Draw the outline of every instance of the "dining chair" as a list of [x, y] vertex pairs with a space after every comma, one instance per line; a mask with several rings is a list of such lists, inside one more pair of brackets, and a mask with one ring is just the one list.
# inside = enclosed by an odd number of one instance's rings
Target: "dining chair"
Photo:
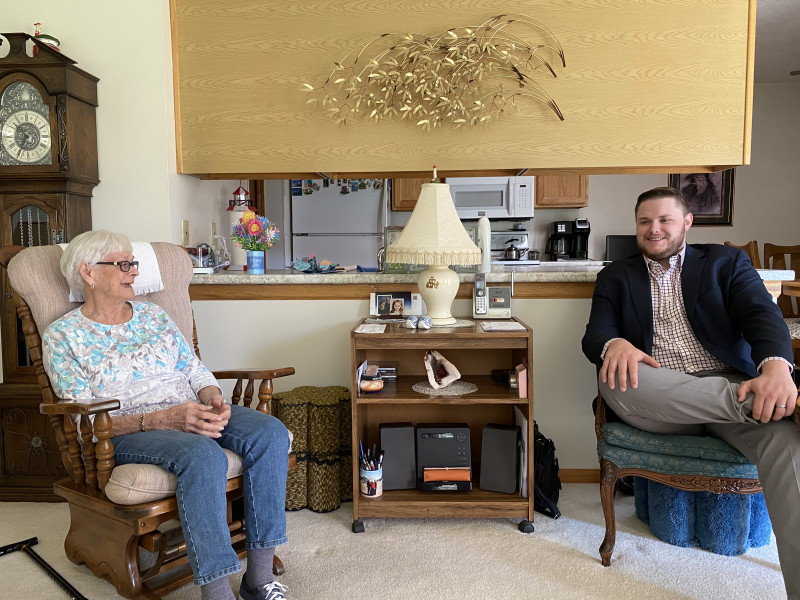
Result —
[[[795, 271], [795, 279], [800, 279], [800, 245], [788, 246], [775, 245], [770, 243], [764, 243], [764, 259], [765, 267], [769, 269], [780, 270], [790, 269]], [[792, 317], [800, 317], [800, 312], [797, 305], [792, 302], [792, 298], [782, 295], [778, 299], [778, 304], [785, 318]]]
[[[90, 404], [59, 402], [43, 366], [40, 334], [50, 323], [81, 304], [70, 301], [69, 287], [60, 270], [61, 247], [54, 245], [28, 247], [8, 246], [0, 250], [0, 264], [7, 269], [15, 303], [43, 399], [39, 410], [49, 418], [68, 477], [55, 483], [53, 492], [66, 500], [69, 506], [70, 524], [64, 546], [67, 557], [76, 564], [85, 564], [96, 577], [106, 577], [123, 597], [157, 600], [167, 593], [192, 581], [175, 494], [175, 477], [157, 465], [130, 464], [115, 466], [110, 411], [120, 408], [119, 400], [110, 399]], [[165, 289], [136, 297], [157, 304], [165, 309], [200, 357], [188, 288], [192, 275], [192, 262], [183, 247], [156, 241], [153, 246]], [[213, 373], [218, 380], [234, 380], [231, 402], [269, 413], [274, 379], [294, 374], [294, 367], [277, 369], [217, 371]], [[230, 543], [241, 559], [246, 553], [242, 497], [243, 493], [242, 459], [226, 449], [229, 464], [226, 490], [230, 539], [218, 543]], [[283, 565], [276, 555], [272, 570], [280, 575]], [[78, 425], [75, 417], [82, 416]]]
[[[800, 278], [800, 245], [788, 246], [775, 245], [770, 243], [764, 243], [764, 259], [766, 268], [778, 270], [789, 269], [794, 270], [796, 280]], [[781, 294], [778, 298], [777, 302], [791, 335], [791, 342], [794, 355], [795, 368], [800, 368], [800, 299]]]
[[725, 245], [737, 248], [745, 251], [753, 265], [755, 269], [762, 269], [758, 248], [758, 242], [754, 240], [740, 246], [727, 241], [724, 242]]

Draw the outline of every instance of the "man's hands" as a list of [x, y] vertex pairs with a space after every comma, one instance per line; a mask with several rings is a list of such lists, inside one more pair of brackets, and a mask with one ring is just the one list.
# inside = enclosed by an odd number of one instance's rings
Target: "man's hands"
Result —
[[797, 403], [798, 391], [792, 379], [791, 371], [788, 365], [782, 361], [776, 360], [770, 360], [763, 364], [761, 373], [758, 377], [744, 382], [738, 390], [738, 401], [742, 403], [749, 392], [754, 394], [752, 413], [753, 418], [763, 423], [773, 420], [779, 420], [785, 416], [793, 414]]
[[620, 391], [626, 391], [628, 383], [635, 389], [638, 385], [638, 363], [644, 363], [656, 368], [662, 366], [655, 359], [637, 348], [625, 339], [620, 338], [611, 342], [606, 350], [603, 364], [600, 371], [600, 378], [603, 383], [607, 383], [610, 389], [614, 389], [618, 379]]

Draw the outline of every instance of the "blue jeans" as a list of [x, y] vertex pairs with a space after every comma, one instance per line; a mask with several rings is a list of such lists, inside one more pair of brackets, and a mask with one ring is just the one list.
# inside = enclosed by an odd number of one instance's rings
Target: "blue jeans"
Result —
[[246, 549], [273, 547], [287, 542], [286, 531], [285, 500], [289, 441], [287, 429], [277, 418], [251, 409], [233, 405], [229, 421], [220, 438], [215, 439], [197, 434], [174, 431], [149, 431], [113, 437], [116, 465], [131, 463], [158, 465], [177, 476], [176, 497], [189, 560], [196, 585], [203, 585], [241, 569], [237, 555], [229, 543], [221, 543], [230, 537], [227, 525], [226, 476], [228, 461], [222, 449], [227, 448], [240, 455], [243, 461], [243, 494], [246, 528]]

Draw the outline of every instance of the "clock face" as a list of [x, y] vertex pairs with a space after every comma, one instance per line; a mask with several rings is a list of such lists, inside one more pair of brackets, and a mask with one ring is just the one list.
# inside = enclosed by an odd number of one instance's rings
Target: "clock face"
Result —
[[13, 113], [3, 124], [0, 133], [3, 148], [11, 159], [23, 164], [31, 164], [40, 163], [42, 159], [49, 156], [51, 144], [49, 123], [42, 115], [31, 110], [23, 110]]
[[38, 90], [30, 83], [18, 80], [7, 87], [0, 97], [0, 166], [27, 165], [52, 165], [51, 136], [48, 105], [44, 103]]

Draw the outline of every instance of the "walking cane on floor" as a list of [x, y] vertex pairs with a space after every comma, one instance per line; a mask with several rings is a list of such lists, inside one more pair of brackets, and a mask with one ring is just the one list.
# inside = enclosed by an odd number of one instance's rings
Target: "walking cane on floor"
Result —
[[45, 570], [51, 578], [75, 600], [89, 600], [77, 590], [62, 576], [57, 571], [32, 549], [32, 546], [38, 544], [38, 537], [32, 538], [0, 547], [0, 556], [20, 550], [27, 554]]

